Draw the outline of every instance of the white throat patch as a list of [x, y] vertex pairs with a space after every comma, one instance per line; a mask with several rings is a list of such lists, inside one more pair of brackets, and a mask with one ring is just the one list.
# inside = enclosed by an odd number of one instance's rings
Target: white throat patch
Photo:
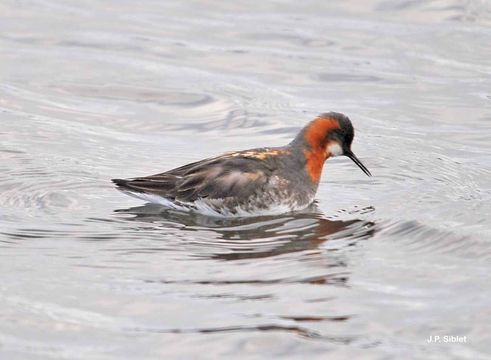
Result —
[[343, 150], [341, 146], [337, 142], [333, 141], [334, 142], [329, 143], [327, 147], [327, 152], [331, 154], [332, 157], [343, 155]]

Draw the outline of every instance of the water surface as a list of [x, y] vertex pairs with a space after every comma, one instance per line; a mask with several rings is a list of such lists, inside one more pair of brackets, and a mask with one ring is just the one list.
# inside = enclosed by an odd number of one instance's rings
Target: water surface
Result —
[[[4, 359], [271, 359], [380, 358], [485, 359], [491, 356], [490, 315], [491, 215], [491, 7], [483, 1], [358, 1], [325, 4], [287, 1], [266, 3], [175, 1], [6, 1], [0, 4], [0, 353]], [[348, 114], [357, 128], [353, 149], [375, 176], [368, 178], [347, 158], [327, 162], [315, 205], [303, 213], [233, 221], [178, 214], [128, 197], [115, 190], [108, 179], [152, 174], [225, 151], [286, 144], [315, 114], [332, 110]], [[466, 336], [466, 342], [428, 344], [429, 336]]]

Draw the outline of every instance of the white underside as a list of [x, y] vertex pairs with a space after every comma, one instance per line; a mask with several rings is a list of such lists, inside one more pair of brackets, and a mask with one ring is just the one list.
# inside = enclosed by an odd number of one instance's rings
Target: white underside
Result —
[[[240, 207], [236, 207], [233, 212], [223, 208], [219, 211], [216, 210], [203, 200], [198, 200], [191, 203], [183, 203], [177, 204], [166, 198], [153, 194], [124, 191], [128, 195], [153, 203], [158, 204], [171, 209], [188, 212], [193, 212], [208, 216], [223, 217], [247, 217], [260, 216], [277, 215], [287, 213], [293, 211], [301, 210], [308, 206], [295, 207], [285, 204], [277, 204], [265, 209], [255, 209], [252, 211], [247, 211]], [[214, 201], [219, 201], [218, 199]]]

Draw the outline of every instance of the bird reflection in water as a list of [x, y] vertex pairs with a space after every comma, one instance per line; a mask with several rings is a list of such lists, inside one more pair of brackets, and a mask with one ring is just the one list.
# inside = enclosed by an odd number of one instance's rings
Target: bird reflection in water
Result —
[[[197, 259], [209, 259], [221, 261], [246, 260], [250, 264], [261, 267], [263, 271], [251, 275], [234, 273], [229, 276], [216, 276], [203, 272], [195, 276], [171, 277], [146, 279], [145, 283], [168, 287], [183, 285], [196, 292], [195, 296], [215, 299], [262, 300], [269, 301], [281, 291], [283, 284], [310, 284], [316, 286], [346, 286], [349, 279], [349, 265], [344, 251], [336, 251], [356, 244], [361, 240], [371, 238], [376, 230], [373, 222], [358, 219], [346, 220], [328, 220], [314, 205], [302, 212], [268, 217], [227, 219], [173, 211], [154, 204], [115, 211], [124, 219], [135, 223], [137, 231], [142, 223], [151, 224], [151, 232], [162, 230], [165, 235], [178, 234], [184, 246], [191, 244], [190, 252]], [[279, 332], [288, 332], [311, 339], [317, 339], [338, 344], [348, 344], [357, 339], [352, 336], [333, 336], [318, 330], [326, 325], [311, 326], [315, 323], [348, 322], [352, 315], [330, 311], [312, 312], [306, 309], [306, 313], [276, 315], [256, 313], [250, 316], [259, 318], [256, 323], [250, 319], [247, 323], [185, 328], [149, 328], [143, 330], [148, 332], [169, 333]], [[316, 296], [307, 300], [311, 302], [324, 302], [332, 300], [332, 293], [316, 292]], [[307, 260], [308, 271], [302, 271], [297, 265], [297, 260]], [[374, 208], [369, 208], [354, 212], [350, 216], [363, 216]], [[240, 285], [240, 293], [234, 293], [235, 285]], [[290, 255], [293, 262], [281, 261]], [[310, 266], [320, 260], [320, 267]], [[273, 262], [281, 267], [271, 266]], [[265, 270], [268, 276], [263, 276]]]
[[[360, 240], [372, 237], [375, 232], [374, 222], [359, 219], [345, 220], [327, 220], [314, 203], [304, 211], [278, 216], [267, 216], [252, 218], [224, 218], [210, 217], [198, 214], [178, 212], [155, 204], [146, 205], [124, 209], [114, 210], [117, 214], [133, 215], [125, 220], [150, 223], [167, 228], [179, 227], [182, 231], [212, 231], [216, 234], [210, 237], [209, 241], [202, 244], [213, 246], [214, 251], [211, 255], [208, 251], [206, 257], [224, 260], [233, 260], [263, 258], [297, 252], [316, 251], [321, 244], [329, 240], [342, 239], [342, 247], [352, 246]], [[373, 211], [373, 208], [366, 208], [357, 212], [361, 214]]]

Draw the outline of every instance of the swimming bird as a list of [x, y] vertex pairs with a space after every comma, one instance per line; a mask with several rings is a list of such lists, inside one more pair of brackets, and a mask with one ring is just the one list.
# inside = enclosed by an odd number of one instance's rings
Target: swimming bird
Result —
[[366, 175], [371, 176], [369, 171], [350, 149], [354, 136], [354, 131], [350, 118], [340, 113], [330, 112], [321, 114], [305, 126], [288, 145], [280, 147], [269, 147], [231, 152], [185, 165], [159, 174], [129, 179], [111, 179], [120, 190], [132, 196], [178, 210], [191, 211], [208, 215], [230, 217], [273, 215], [304, 209], [313, 202], [319, 183], [324, 163], [328, 158], [338, 156], [348, 156]]

